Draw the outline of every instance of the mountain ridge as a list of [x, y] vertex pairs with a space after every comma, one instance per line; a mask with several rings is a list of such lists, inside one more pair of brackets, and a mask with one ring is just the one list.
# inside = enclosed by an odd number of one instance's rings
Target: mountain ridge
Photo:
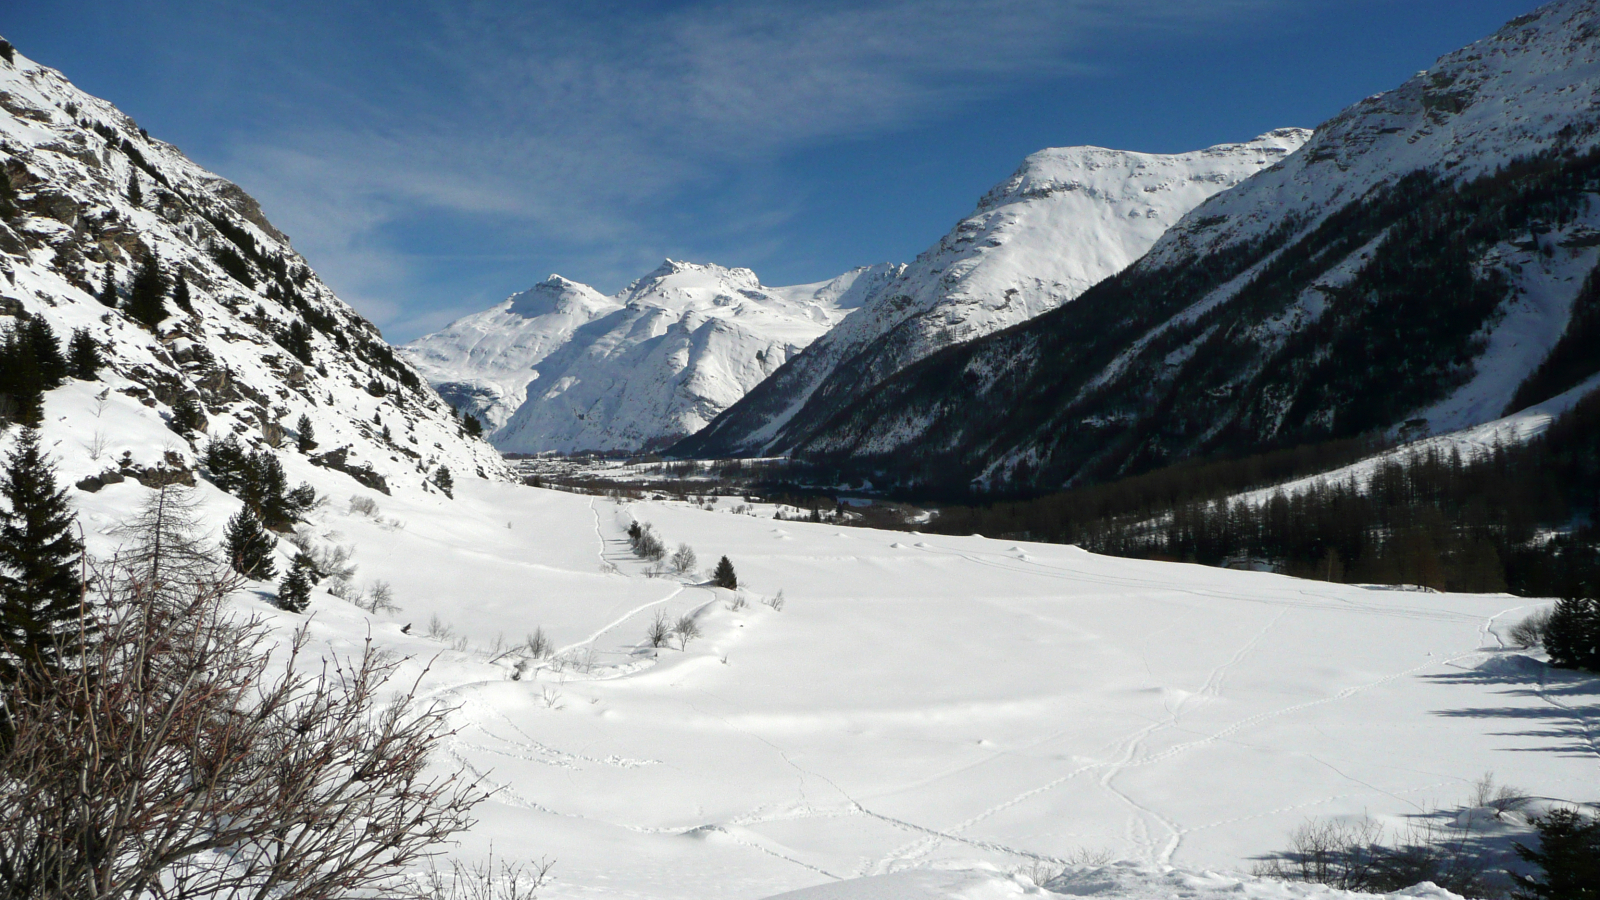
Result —
[[1600, 15], [1593, 0], [1561, 0], [1452, 55], [1390, 92], [1363, 99], [1324, 124], [1302, 151], [1193, 209], [1129, 269], [1031, 323], [941, 355], [838, 414], [795, 451], [801, 456], [906, 483], [965, 489], [1042, 490], [1139, 471], [1197, 454], [1224, 453], [1407, 426], [1437, 433], [1496, 418], [1566, 329], [1597, 260], [1596, 149], [1600, 118]]
[[974, 211], [875, 295], [872, 302], [810, 347], [709, 426], [673, 449], [674, 454], [697, 456], [759, 455], [789, 451], [830, 417], [897, 372], [946, 347], [1004, 329], [1062, 305], [1136, 259], [1173, 223], [1200, 201], [1291, 154], [1310, 134], [1302, 129], [1278, 129], [1250, 141], [1218, 145], [1189, 153], [1161, 155], [1087, 147], [1048, 148], [1029, 155], [1014, 173], [982, 195]]

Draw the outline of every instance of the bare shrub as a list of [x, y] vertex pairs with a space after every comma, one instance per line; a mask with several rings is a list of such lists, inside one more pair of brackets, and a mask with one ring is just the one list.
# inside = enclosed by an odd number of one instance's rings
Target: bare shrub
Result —
[[371, 613], [383, 613], [390, 614], [402, 611], [394, 601], [392, 587], [384, 580], [374, 580], [365, 591], [351, 601], [360, 608]]
[[[1313, 882], [1344, 890], [1373, 893], [1390, 893], [1427, 881], [1464, 896], [1481, 897], [1497, 892], [1506, 862], [1475, 837], [1470, 815], [1460, 825], [1426, 821], [1413, 825], [1392, 841], [1380, 824], [1368, 819], [1351, 822], [1324, 820], [1307, 822], [1290, 835], [1291, 849], [1255, 868], [1255, 874], [1288, 880]], [[1497, 794], [1486, 789], [1491, 801]]]
[[635, 521], [629, 526], [628, 533], [630, 546], [635, 555], [642, 559], [657, 561], [664, 559], [667, 554], [666, 545], [656, 533], [652, 525]]
[[657, 648], [666, 645], [673, 632], [673, 628], [664, 611], [658, 611], [656, 615], [648, 627], [646, 637], [652, 647]]
[[776, 612], [781, 612], [785, 604], [785, 598], [784, 591], [780, 589], [776, 594], [763, 600], [763, 604], [771, 608]]
[[349, 502], [349, 509], [352, 514], [360, 515], [376, 519], [380, 513], [379, 505], [372, 498], [360, 495], [353, 495]]
[[1540, 647], [1544, 645], [1546, 635], [1553, 612], [1553, 608], [1545, 608], [1527, 616], [1510, 629], [1508, 636], [1514, 645], [1526, 649]]
[[693, 572], [697, 566], [697, 558], [693, 549], [687, 543], [681, 543], [671, 557], [671, 563], [674, 574], [683, 575]]
[[745, 609], [748, 605], [748, 601], [744, 592], [735, 592], [733, 597], [727, 605], [728, 610], [736, 612]]
[[537, 863], [512, 863], [503, 859], [496, 861], [491, 847], [489, 860], [468, 865], [452, 860], [450, 872], [442, 873], [437, 868], [431, 869], [423, 885], [423, 899], [428, 900], [535, 900], [537, 890], [545, 884], [553, 867], [553, 861], [541, 860]]
[[678, 618], [672, 628], [672, 633], [680, 639], [680, 649], [685, 650], [690, 640], [701, 637], [701, 631], [694, 617], [686, 614]]
[[1378, 823], [1365, 819], [1355, 822], [1324, 820], [1307, 821], [1290, 834], [1290, 850], [1280, 856], [1256, 867], [1254, 874], [1286, 880], [1324, 884], [1338, 889], [1357, 891], [1367, 889], [1374, 882], [1377, 866], [1376, 851], [1383, 831]]
[[301, 526], [285, 538], [308, 558], [317, 580], [331, 579], [348, 581], [354, 577], [357, 567], [351, 560], [355, 549], [351, 546], [319, 542], [309, 526]]
[[536, 627], [534, 632], [528, 635], [524, 645], [529, 656], [535, 659], [542, 659], [549, 656], [553, 651], [552, 644], [542, 627]]
[[1491, 808], [1500, 813], [1519, 809], [1531, 803], [1531, 797], [1523, 790], [1514, 786], [1496, 783], [1493, 772], [1486, 772], [1473, 786], [1468, 802], [1473, 808]]
[[431, 640], [442, 642], [448, 642], [456, 638], [452, 627], [439, 618], [437, 614], [433, 614], [430, 619], [426, 636]]
[[418, 705], [414, 682], [394, 696], [396, 664], [368, 643], [359, 655], [302, 667], [308, 632], [300, 628], [275, 662], [270, 633], [260, 620], [231, 618], [225, 611], [226, 583], [216, 582], [179, 593], [156, 591], [153, 582], [124, 567], [100, 579], [100, 597], [82, 613], [82, 633], [94, 636], [71, 668], [30, 669], [0, 684], [9, 732], [0, 755], [0, 880], [11, 897], [134, 898], [138, 897], [279, 898], [294, 900], [384, 892], [398, 884], [398, 875], [472, 823], [471, 810], [485, 795], [475, 780], [428, 774], [429, 760], [448, 735], [448, 707]]

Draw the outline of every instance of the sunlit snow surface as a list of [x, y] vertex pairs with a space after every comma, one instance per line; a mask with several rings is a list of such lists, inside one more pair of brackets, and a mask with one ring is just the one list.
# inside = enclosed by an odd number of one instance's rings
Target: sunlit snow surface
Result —
[[[1098, 557], [1070, 547], [796, 524], [662, 503], [632, 504], [462, 478], [455, 499], [409, 491], [379, 500], [386, 523], [343, 512], [352, 481], [290, 460], [291, 476], [309, 478], [336, 501], [316, 516], [320, 536], [356, 546], [357, 580], [390, 580], [403, 611], [378, 618], [318, 592], [311, 629], [320, 648], [351, 653], [364, 638], [433, 666], [422, 682], [428, 695], [459, 707], [447, 765], [465, 764], [499, 790], [455, 856], [554, 857], [556, 878], [543, 897], [756, 898], [850, 878], [961, 865], [975, 888], [814, 896], [1010, 896], [1028, 890], [1009, 870], [1093, 848], [1148, 866], [1244, 871], [1309, 816], [1372, 814], [1392, 821], [1459, 800], [1486, 769], [1544, 798], [1596, 800], [1596, 682], [1549, 671], [1501, 645], [1503, 632], [1532, 606], [1520, 598], [1368, 590], [1260, 574]], [[670, 544], [691, 543], [705, 567], [727, 553], [753, 604], [730, 612], [730, 595], [681, 578], [645, 578], [622, 538], [631, 520], [651, 521]], [[518, 682], [483, 653], [499, 634], [516, 641], [541, 625], [564, 652], [565, 672], [547, 663]], [[657, 612], [697, 615], [705, 636], [680, 649], [642, 650], [645, 627]], [[143, 489], [129, 483], [78, 497], [99, 530]], [[473, 645], [460, 653], [422, 636], [434, 615]], [[248, 597], [240, 602], [287, 626], [299, 620]], [[777, 613], [757, 602], [782, 590], [787, 604]], [[218, 523], [232, 502], [210, 492]]]

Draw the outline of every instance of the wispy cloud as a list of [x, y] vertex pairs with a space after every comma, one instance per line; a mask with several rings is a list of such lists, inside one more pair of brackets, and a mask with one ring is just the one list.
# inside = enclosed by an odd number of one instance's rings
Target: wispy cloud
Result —
[[[414, 230], [431, 216], [493, 233], [496, 247], [558, 246], [593, 277], [628, 278], [679, 237], [663, 233], [666, 208], [688, 196], [715, 193], [728, 214], [702, 226], [765, 245], [789, 208], [751, 173], [773, 158], [833, 141], [881, 134], [952, 115], [1018, 83], [1082, 71], [1081, 50], [1096, 40], [1132, 40], [1231, 20], [1293, 0], [914, 0], [855, 3], [686, 3], [642, 11], [639, 3], [513, 5], [495, 2], [384, 6], [382, 16], [356, 16], [277, 47], [265, 105], [280, 104], [260, 129], [239, 132], [229, 163], [342, 291], [381, 324], [410, 331], [431, 317], [418, 308]], [[300, 32], [296, 11], [254, 13], [258, 30]]]

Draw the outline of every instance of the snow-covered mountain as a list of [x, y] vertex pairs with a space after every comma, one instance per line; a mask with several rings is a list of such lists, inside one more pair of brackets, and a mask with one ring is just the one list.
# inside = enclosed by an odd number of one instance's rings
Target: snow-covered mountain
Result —
[[1301, 151], [1193, 210], [1133, 266], [1050, 315], [943, 356], [880, 387], [807, 437], [796, 453], [916, 482], [1045, 488], [1149, 468], [1196, 453], [1239, 452], [1387, 429], [1426, 433], [1470, 426], [1554, 396], [1594, 373], [1600, 328], [1600, 207], [1600, 13], [1594, 0], [1559, 0], [1454, 54], [1392, 91], [1363, 100], [1323, 125]]
[[880, 289], [900, 268], [886, 265], [859, 268], [826, 282], [790, 287], [765, 287], [750, 270], [670, 261], [611, 297], [555, 276], [489, 310], [462, 319], [403, 348], [445, 397], [484, 418], [496, 446], [507, 452], [631, 450], [662, 446], [696, 431]]
[[490, 433], [504, 425], [525, 399], [527, 385], [536, 375], [532, 367], [568, 340], [576, 329], [599, 316], [621, 308], [621, 303], [586, 286], [552, 274], [549, 278], [487, 310], [456, 320], [445, 328], [399, 348], [441, 395], [458, 409], [475, 414]]
[[977, 210], [874, 295], [864, 308], [812, 345], [708, 427], [674, 450], [685, 455], [724, 456], [787, 450], [889, 376], [946, 347], [999, 331], [1062, 305], [1140, 257], [1173, 224], [1203, 200], [1286, 158], [1309, 138], [1310, 131], [1288, 127], [1248, 141], [1170, 156], [1084, 147], [1052, 148], [1030, 155], [1010, 178], [994, 187], [978, 202]]
[[[74, 480], [104, 472], [114, 479], [162, 468], [192, 471], [205, 438], [237, 433], [250, 445], [277, 448], [293, 476], [318, 465], [349, 483], [418, 488], [442, 466], [461, 476], [509, 477], [499, 457], [486, 442], [465, 438], [448, 405], [383, 341], [377, 329], [335, 296], [240, 188], [190, 161], [176, 148], [152, 137], [110, 103], [81, 92], [58, 73], [10, 49], [0, 56], [0, 315], [0, 323], [15, 328], [26, 315], [46, 321], [62, 345], [79, 328], [99, 343], [108, 364], [93, 381], [74, 379], [46, 396], [46, 417], [57, 416], [74, 436], [53, 438], [52, 452]], [[151, 329], [131, 316], [128, 303], [133, 273], [153, 253], [167, 284], [163, 318]], [[198, 405], [203, 428], [181, 434], [165, 425], [186, 400]], [[296, 423], [303, 414], [314, 425], [316, 460], [294, 453]], [[101, 302], [108, 282], [114, 286], [116, 309]], [[179, 277], [188, 290], [188, 309], [176, 298]], [[75, 417], [85, 402], [95, 410], [91, 419]]]

